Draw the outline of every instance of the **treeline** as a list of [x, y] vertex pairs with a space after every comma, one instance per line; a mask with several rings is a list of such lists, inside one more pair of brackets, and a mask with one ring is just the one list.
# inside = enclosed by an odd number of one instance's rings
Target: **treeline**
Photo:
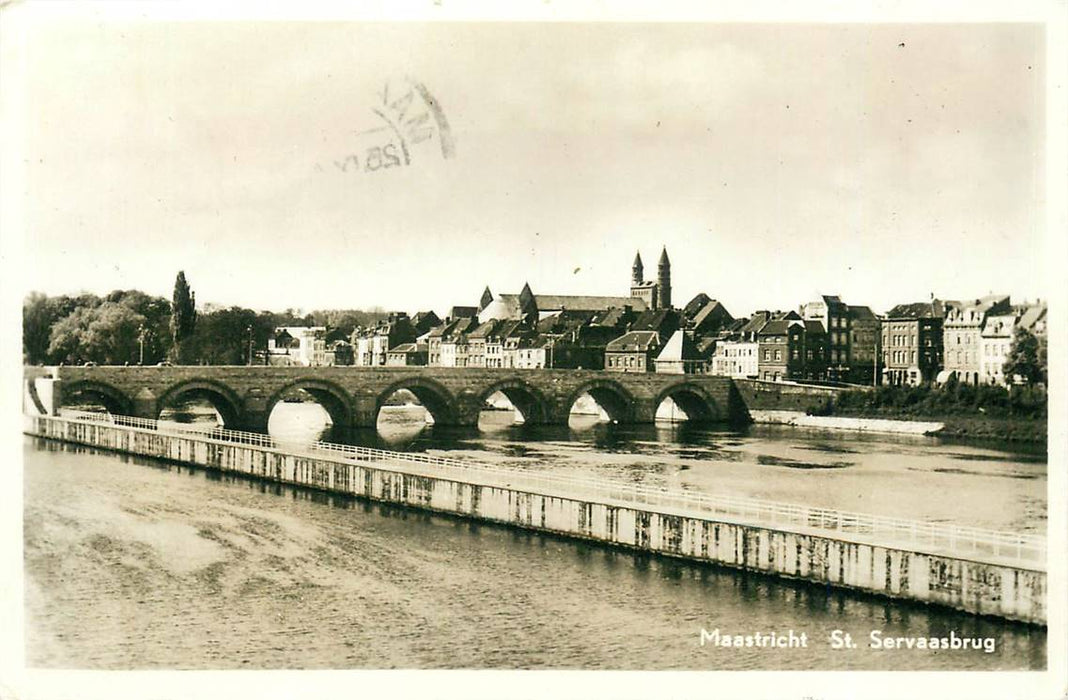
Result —
[[[164, 298], [149, 295], [137, 290], [116, 290], [102, 297], [92, 294], [49, 296], [35, 291], [25, 298], [23, 309], [23, 342], [24, 362], [28, 364], [138, 364], [142, 358], [145, 365], [177, 360], [173, 337], [171, 302]], [[383, 310], [318, 310], [301, 316], [291, 309], [282, 312], [258, 311], [235, 306], [207, 311], [198, 308], [190, 335], [182, 344], [183, 361], [195, 364], [247, 364], [249, 359], [250, 335], [253, 352], [262, 352], [275, 328], [281, 326], [326, 326], [328, 342], [348, 338], [356, 327], [370, 325], [387, 316]]]
[[947, 384], [940, 386], [884, 386], [871, 390], [852, 390], [840, 392], [835, 399], [810, 407], [809, 413], [816, 415], [837, 415], [861, 417], [941, 418], [955, 416], [982, 416], [993, 418], [1046, 419], [1048, 405], [1046, 388], [1042, 385], [1015, 385], [1011, 387], [963, 384], [951, 379]]

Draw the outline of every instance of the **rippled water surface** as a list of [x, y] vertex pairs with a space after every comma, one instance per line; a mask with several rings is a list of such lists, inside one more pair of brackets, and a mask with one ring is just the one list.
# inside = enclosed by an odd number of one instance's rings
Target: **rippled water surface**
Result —
[[[26, 655], [31, 666], [83, 668], [455, 668], [774, 669], [1037, 669], [1045, 666], [1045, 630], [722, 569], [655, 558], [506, 529], [27, 438], [25, 446]], [[379, 434], [361, 439], [398, 448], [434, 451], [532, 469], [549, 469], [779, 500], [1028, 530], [1045, 528], [1045, 455], [914, 438], [905, 440], [767, 429], [736, 433], [665, 426], [634, 429], [588, 424], [562, 429], [515, 427], [490, 414], [482, 432], [446, 431], [412, 423], [401, 408]], [[962, 636], [995, 638], [996, 651], [876, 651], [865, 647], [872, 629], [890, 636]], [[699, 645], [701, 628], [729, 633], [805, 632], [809, 643], [804, 649], [722, 648]], [[321, 429], [298, 403], [280, 433], [301, 440]], [[863, 642], [857, 650], [831, 650], [827, 638], [837, 628]]]
[[346, 435], [321, 427], [315, 406], [288, 404], [274, 434], [297, 440], [316, 438], [370, 445], [397, 450], [412, 450], [518, 468], [552, 471], [702, 492], [1018, 532], [1045, 532], [1046, 522], [1047, 455], [1040, 447], [952, 441], [922, 436], [880, 435], [779, 426], [751, 426], [742, 432], [684, 423], [626, 426], [603, 423], [590, 416], [573, 416], [571, 426], [515, 426], [511, 412], [485, 412], [478, 430], [430, 427], [421, 420], [421, 409], [394, 408], [386, 411], [377, 431]]

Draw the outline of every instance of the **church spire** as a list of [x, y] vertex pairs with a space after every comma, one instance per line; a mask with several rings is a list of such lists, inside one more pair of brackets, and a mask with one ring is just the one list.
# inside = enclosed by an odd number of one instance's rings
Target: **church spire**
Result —
[[670, 263], [666, 250], [666, 246], [664, 246], [658, 264], [658, 307], [662, 309], [672, 309], [671, 298]]
[[482, 295], [480, 299], [479, 307], [479, 311], [484, 310], [493, 300], [493, 296], [488, 286], [486, 286]]
[[640, 256], [640, 252], [636, 252], [636, 256], [632, 265], [632, 285], [639, 285], [643, 283], [644, 277], [643, 273], [644, 267]]

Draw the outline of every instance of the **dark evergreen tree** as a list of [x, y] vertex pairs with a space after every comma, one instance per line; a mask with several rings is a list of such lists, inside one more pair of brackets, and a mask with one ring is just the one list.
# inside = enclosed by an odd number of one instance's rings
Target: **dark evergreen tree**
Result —
[[193, 335], [196, 321], [195, 293], [190, 290], [183, 271], [179, 271], [176, 279], [172, 301], [171, 328], [176, 362], [185, 363], [189, 360], [185, 341]]

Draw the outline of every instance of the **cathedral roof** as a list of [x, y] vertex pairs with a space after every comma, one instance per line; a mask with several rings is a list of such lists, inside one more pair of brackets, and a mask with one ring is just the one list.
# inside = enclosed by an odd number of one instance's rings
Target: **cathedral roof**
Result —
[[[531, 297], [537, 310], [543, 312], [554, 312], [563, 310], [576, 311], [601, 311], [613, 308], [619, 308], [630, 306], [637, 311], [644, 311], [647, 307], [643, 300], [631, 297], [549, 295], [536, 294]], [[518, 310], [520, 305], [517, 295], [511, 294], [500, 294], [494, 302], [500, 301], [512, 309]]]
[[522, 315], [519, 310], [518, 305], [518, 301], [515, 295], [510, 295], [514, 299], [508, 300], [501, 298], [495, 299], [486, 306], [479, 314], [480, 318], [490, 320], [490, 319], [503, 320], [517, 319]]

